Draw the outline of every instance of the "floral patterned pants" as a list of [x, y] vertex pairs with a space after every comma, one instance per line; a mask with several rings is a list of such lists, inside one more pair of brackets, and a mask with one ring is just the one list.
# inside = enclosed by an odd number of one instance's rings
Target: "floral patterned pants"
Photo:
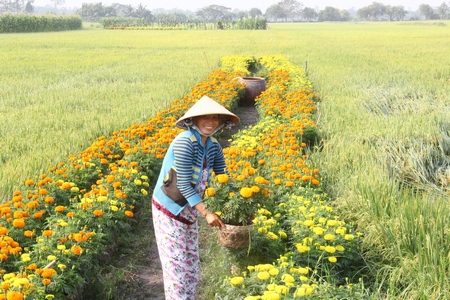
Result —
[[191, 221], [196, 221], [191, 225], [185, 224], [168, 216], [158, 209], [153, 205], [152, 210], [153, 222], [158, 250], [163, 272], [165, 296], [166, 300], [178, 300], [182, 299], [189, 300], [195, 300], [199, 273], [198, 231], [197, 218], [197, 211], [188, 205], [181, 213], [180, 216]]

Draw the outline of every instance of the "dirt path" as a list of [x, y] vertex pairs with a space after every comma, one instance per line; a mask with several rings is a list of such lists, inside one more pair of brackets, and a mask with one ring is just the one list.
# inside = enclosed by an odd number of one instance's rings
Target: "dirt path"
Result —
[[[139, 282], [136, 284], [142, 288], [134, 295], [128, 295], [128, 299], [145, 300], [164, 300], [164, 291], [162, 271], [155, 239], [150, 239], [148, 247], [144, 247], [150, 251], [142, 251], [142, 260], [138, 263], [140, 263], [139, 269], [133, 272]], [[227, 132], [222, 133], [218, 139], [223, 148], [228, 147], [229, 143], [228, 141], [232, 135], [245, 128], [256, 123], [258, 115], [255, 106], [246, 106], [244, 107], [240, 107], [236, 114], [240, 119], [240, 123]], [[148, 234], [153, 236], [153, 228], [150, 220], [147, 225], [149, 229]]]

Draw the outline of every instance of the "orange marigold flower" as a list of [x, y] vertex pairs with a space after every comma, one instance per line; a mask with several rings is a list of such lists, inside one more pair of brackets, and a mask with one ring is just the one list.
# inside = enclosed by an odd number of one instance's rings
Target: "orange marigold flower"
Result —
[[121, 182], [115, 181], [117, 182], [115, 182], [111, 185], [116, 189], [120, 187], [121, 186]]
[[127, 210], [124, 212], [126, 216], [132, 218], [134, 216], [133, 212]]
[[69, 212], [65, 215], [69, 218], [71, 218], [75, 216], [75, 212]]
[[79, 255], [81, 254], [83, 249], [81, 249], [83, 248], [77, 245], [74, 246], [72, 246], [71, 249], [72, 253], [76, 254], [74, 255]]
[[33, 216], [35, 219], [39, 219], [43, 217], [43, 212], [42, 211], [40, 212], [35, 212], [33, 215]]
[[45, 278], [51, 278], [58, 272], [54, 269], [50, 268], [45, 268], [47, 269], [43, 269], [41, 276]]
[[29, 179], [25, 181], [25, 185], [29, 186], [34, 185], [34, 181], [30, 179]]
[[96, 217], [101, 217], [103, 214], [104, 213], [100, 210], [94, 210], [93, 213]]
[[55, 208], [56, 213], [57, 212], [63, 212], [65, 209], [65, 207], [61, 205], [57, 206]]
[[53, 235], [54, 234], [52, 230], [44, 230], [42, 233], [43, 236], [49, 237]]
[[5, 227], [0, 226], [0, 236], [4, 236], [8, 233], [8, 229]]
[[13, 226], [17, 228], [23, 228], [25, 225], [25, 221], [22, 219], [14, 219], [13, 222]]
[[46, 189], [39, 189], [39, 194], [42, 195], [47, 195], [48, 194], [48, 190]]
[[292, 181], [288, 181], [287, 183], [286, 181], [286, 186], [288, 187], [292, 187], [296, 184]]
[[26, 267], [26, 269], [31, 270], [37, 270], [37, 264], [33, 263], [29, 265]]
[[16, 291], [8, 291], [6, 294], [6, 300], [22, 300], [24, 299], [24, 295], [20, 292]]
[[33, 237], [35, 235], [33, 231], [29, 230], [25, 230], [27, 231], [24, 231], [24, 236], [28, 237], [29, 238]]
[[51, 280], [46, 278], [42, 280], [42, 284], [45, 285], [49, 285], [51, 282]]
[[30, 209], [37, 208], [39, 206], [39, 202], [37, 201], [31, 201], [27, 203], [27, 208]]
[[45, 200], [46, 203], [53, 203], [54, 202], [54, 198], [52, 197], [46, 197]]

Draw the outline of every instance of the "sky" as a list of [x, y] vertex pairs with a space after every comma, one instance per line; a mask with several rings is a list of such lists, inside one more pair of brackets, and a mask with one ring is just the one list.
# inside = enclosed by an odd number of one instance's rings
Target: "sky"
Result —
[[[268, 7], [282, 1], [282, 0], [196, 0], [161, 0], [163, 1], [147, 0], [65, 0], [65, 3], [59, 7], [81, 7], [83, 3], [97, 3], [101, 2], [104, 6], [110, 5], [113, 3], [117, 3], [135, 6], [141, 4], [151, 11], [158, 8], [162, 8], [167, 10], [176, 8], [184, 10], [196, 11], [206, 6], [215, 4], [231, 8], [232, 12], [235, 9], [248, 11], [252, 8], [259, 8], [264, 14]], [[385, 5], [397, 6], [402, 5], [405, 9], [414, 11], [418, 9], [421, 4], [427, 4], [433, 7], [440, 5], [447, 0], [341, 0], [337, 1], [329, 0], [296, 0], [307, 7], [323, 9], [327, 6], [331, 6], [338, 9], [347, 9], [354, 8], [358, 9], [369, 5], [375, 2], [379, 2]], [[50, 0], [34, 0], [34, 6], [44, 6], [53, 4]]]

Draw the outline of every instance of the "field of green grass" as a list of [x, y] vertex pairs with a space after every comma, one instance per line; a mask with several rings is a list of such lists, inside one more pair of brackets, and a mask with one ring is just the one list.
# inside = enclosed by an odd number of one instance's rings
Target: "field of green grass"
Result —
[[231, 55], [282, 55], [299, 66], [305, 67], [320, 97], [317, 123], [323, 140], [321, 151], [311, 157], [321, 169], [324, 184], [343, 214], [357, 221], [363, 233], [367, 259], [378, 275], [374, 280], [383, 295], [407, 299], [445, 299], [449, 297], [450, 241], [450, 212], [447, 208], [450, 184], [450, 43], [450, 22], [371, 22], [358, 23], [269, 24], [269, 31], [110, 31], [88, 26], [86, 30], [69, 32], [0, 35], [0, 199], [8, 199], [16, 186], [26, 179], [44, 172], [51, 166], [84, 149], [98, 137], [146, 120], [169, 103], [187, 93], [192, 86], [218, 67], [220, 58]]

